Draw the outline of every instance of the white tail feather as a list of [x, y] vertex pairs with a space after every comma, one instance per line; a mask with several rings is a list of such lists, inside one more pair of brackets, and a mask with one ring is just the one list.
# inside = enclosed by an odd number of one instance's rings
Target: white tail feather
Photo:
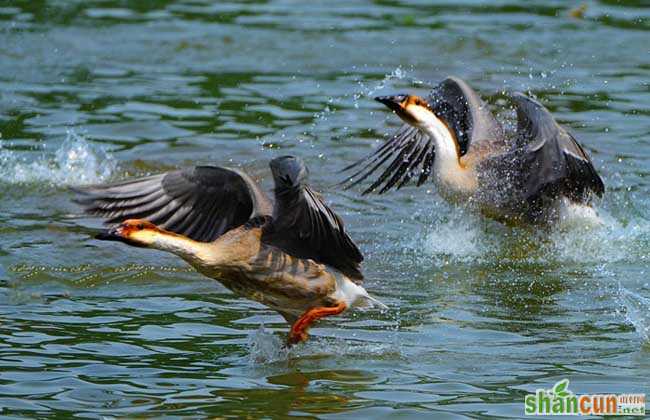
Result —
[[362, 304], [358, 306], [363, 307], [377, 307], [381, 309], [382, 310], [387, 310], [389, 309], [387, 305], [383, 304], [382, 302], [375, 298], [367, 294], [361, 299], [365, 298], [365, 302]]
[[343, 300], [349, 308], [356, 307], [360, 307], [364, 308], [373, 307], [378, 307], [383, 310], [387, 310], [389, 308], [377, 299], [373, 297], [371, 297], [363, 287], [354, 283], [344, 275], [341, 274], [337, 276], [337, 290], [336, 292], [338, 299]]

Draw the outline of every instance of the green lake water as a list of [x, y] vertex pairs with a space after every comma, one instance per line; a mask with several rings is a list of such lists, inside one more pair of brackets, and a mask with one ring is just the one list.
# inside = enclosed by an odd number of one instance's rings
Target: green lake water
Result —
[[[650, 392], [650, 7], [643, 0], [529, 1], [245, 1], [162, 0], [158, 1], [0, 0], [0, 417], [7, 418], [85, 418], [155, 417], [444, 418], [522, 417], [524, 395], [568, 377], [573, 393]], [[311, 170], [311, 182], [341, 215], [365, 255], [366, 288], [390, 307], [389, 311], [352, 312], [320, 323], [312, 330], [312, 340], [286, 353], [281, 346], [287, 326], [279, 315], [256, 303], [236, 297], [216, 282], [191, 271], [175, 256], [91, 239], [100, 222], [82, 215], [67, 187], [154, 173], [195, 164], [239, 166], [269, 183], [268, 160], [283, 153], [303, 156]], [[341, 191], [339, 169], [372, 151], [400, 122], [372, 99], [375, 95], [411, 91], [422, 94], [450, 73], [462, 77], [479, 90], [505, 121], [515, 122], [504, 92], [518, 90], [535, 95], [572, 131], [590, 153], [607, 186], [606, 196], [595, 204], [604, 223], [594, 227], [577, 222], [549, 232], [507, 228], [446, 204], [432, 188], [408, 188], [382, 196], [359, 196], [359, 190]]]

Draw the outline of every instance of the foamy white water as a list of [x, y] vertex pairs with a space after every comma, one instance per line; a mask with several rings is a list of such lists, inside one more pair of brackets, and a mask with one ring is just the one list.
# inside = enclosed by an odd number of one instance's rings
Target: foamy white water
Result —
[[66, 186], [81, 185], [101, 182], [109, 178], [117, 166], [115, 159], [102, 148], [89, 142], [81, 135], [76, 133], [72, 130], [68, 130], [66, 137], [59, 147], [52, 153], [44, 152], [36, 158], [28, 157], [21, 153], [0, 147], [0, 182], [8, 184], [23, 184], [44, 183], [54, 186]]
[[431, 227], [429, 232], [426, 236], [424, 247], [426, 253], [434, 255], [441, 255], [450, 256], [457, 260], [469, 260], [483, 256], [490, 246], [484, 242], [489, 237], [482, 229], [478, 221], [473, 218], [462, 220], [455, 218], [437, 223]]
[[571, 203], [568, 200], [564, 200], [560, 206], [560, 222], [562, 226], [600, 226], [605, 224], [605, 222], [599, 215], [597, 211], [594, 207], [586, 205]]
[[267, 330], [262, 323], [259, 328], [248, 335], [248, 341], [249, 359], [252, 364], [256, 364], [271, 363], [288, 359], [289, 351], [282, 341], [279, 335]]
[[623, 222], [618, 220], [603, 209], [599, 209], [599, 219], [603, 222], [599, 224], [592, 224], [589, 219], [575, 219], [573, 223], [567, 224], [552, 232], [550, 239], [553, 247], [548, 251], [554, 251], [558, 259], [567, 261], [588, 263], [592, 262], [609, 263], [620, 261], [635, 261], [650, 257], [648, 248], [642, 245], [650, 239], [650, 222], [642, 218], [635, 218]]
[[[436, 261], [441, 257], [460, 262], [480, 261], [493, 258], [538, 261], [552, 260], [576, 263], [610, 263], [624, 261], [650, 260], [650, 249], [644, 245], [650, 243], [650, 222], [644, 218], [638, 217], [623, 221], [601, 208], [596, 209], [577, 206], [570, 209], [559, 225], [547, 230], [531, 230], [523, 228], [510, 228], [458, 208], [454, 208], [454, 213], [442, 218], [435, 217], [422, 223], [427, 232], [405, 243], [406, 247], [415, 250], [421, 250]], [[511, 247], [524, 243], [526, 252], [513, 255], [508, 251]]]

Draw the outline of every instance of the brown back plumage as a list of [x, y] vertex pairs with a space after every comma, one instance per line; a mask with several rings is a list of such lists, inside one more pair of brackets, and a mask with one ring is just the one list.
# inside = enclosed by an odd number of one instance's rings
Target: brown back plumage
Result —
[[82, 205], [87, 213], [104, 218], [108, 224], [117, 224], [129, 219], [145, 219], [166, 230], [183, 235], [200, 242], [211, 242], [230, 230], [243, 225], [261, 226], [263, 230], [262, 241], [298, 258], [310, 259], [333, 267], [355, 280], [364, 279], [359, 267], [363, 257], [358, 248], [346, 232], [342, 221], [307, 184], [307, 168], [299, 158], [283, 157], [271, 160], [271, 168], [274, 174], [276, 202], [274, 206], [256, 182], [239, 170], [210, 166], [199, 166], [111, 184], [74, 188], [78, 195], [76, 202]]

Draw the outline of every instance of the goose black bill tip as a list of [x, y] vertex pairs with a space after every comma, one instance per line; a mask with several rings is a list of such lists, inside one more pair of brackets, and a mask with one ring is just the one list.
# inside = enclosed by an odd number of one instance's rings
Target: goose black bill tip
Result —
[[396, 95], [378, 96], [374, 98], [374, 100], [383, 104], [387, 106], [392, 109], [396, 107], [402, 108], [402, 104], [405, 100], [409, 96], [405, 94], [398, 94]]
[[147, 246], [139, 242], [132, 240], [125, 236], [123, 231], [118, 226], [101, 231], [94, 236], [94, 239], [106, 241], [111, 241], [124, 243], [128, 245], [140, 248], [146, 248]]
[[101, 231], [94, 236], [94, 238], [98, 240], [113, 241], [123, 241], [123, 237], [119, 234], [119, 232], [117, 228], [110, 228]]
[[391, 110], [401, 117], [406, 115], [405, 110], [405, 103], [408, 98], [408, 95], [403, 94], [384, 96], [379, 96], [374, 99], [383, 104]]

